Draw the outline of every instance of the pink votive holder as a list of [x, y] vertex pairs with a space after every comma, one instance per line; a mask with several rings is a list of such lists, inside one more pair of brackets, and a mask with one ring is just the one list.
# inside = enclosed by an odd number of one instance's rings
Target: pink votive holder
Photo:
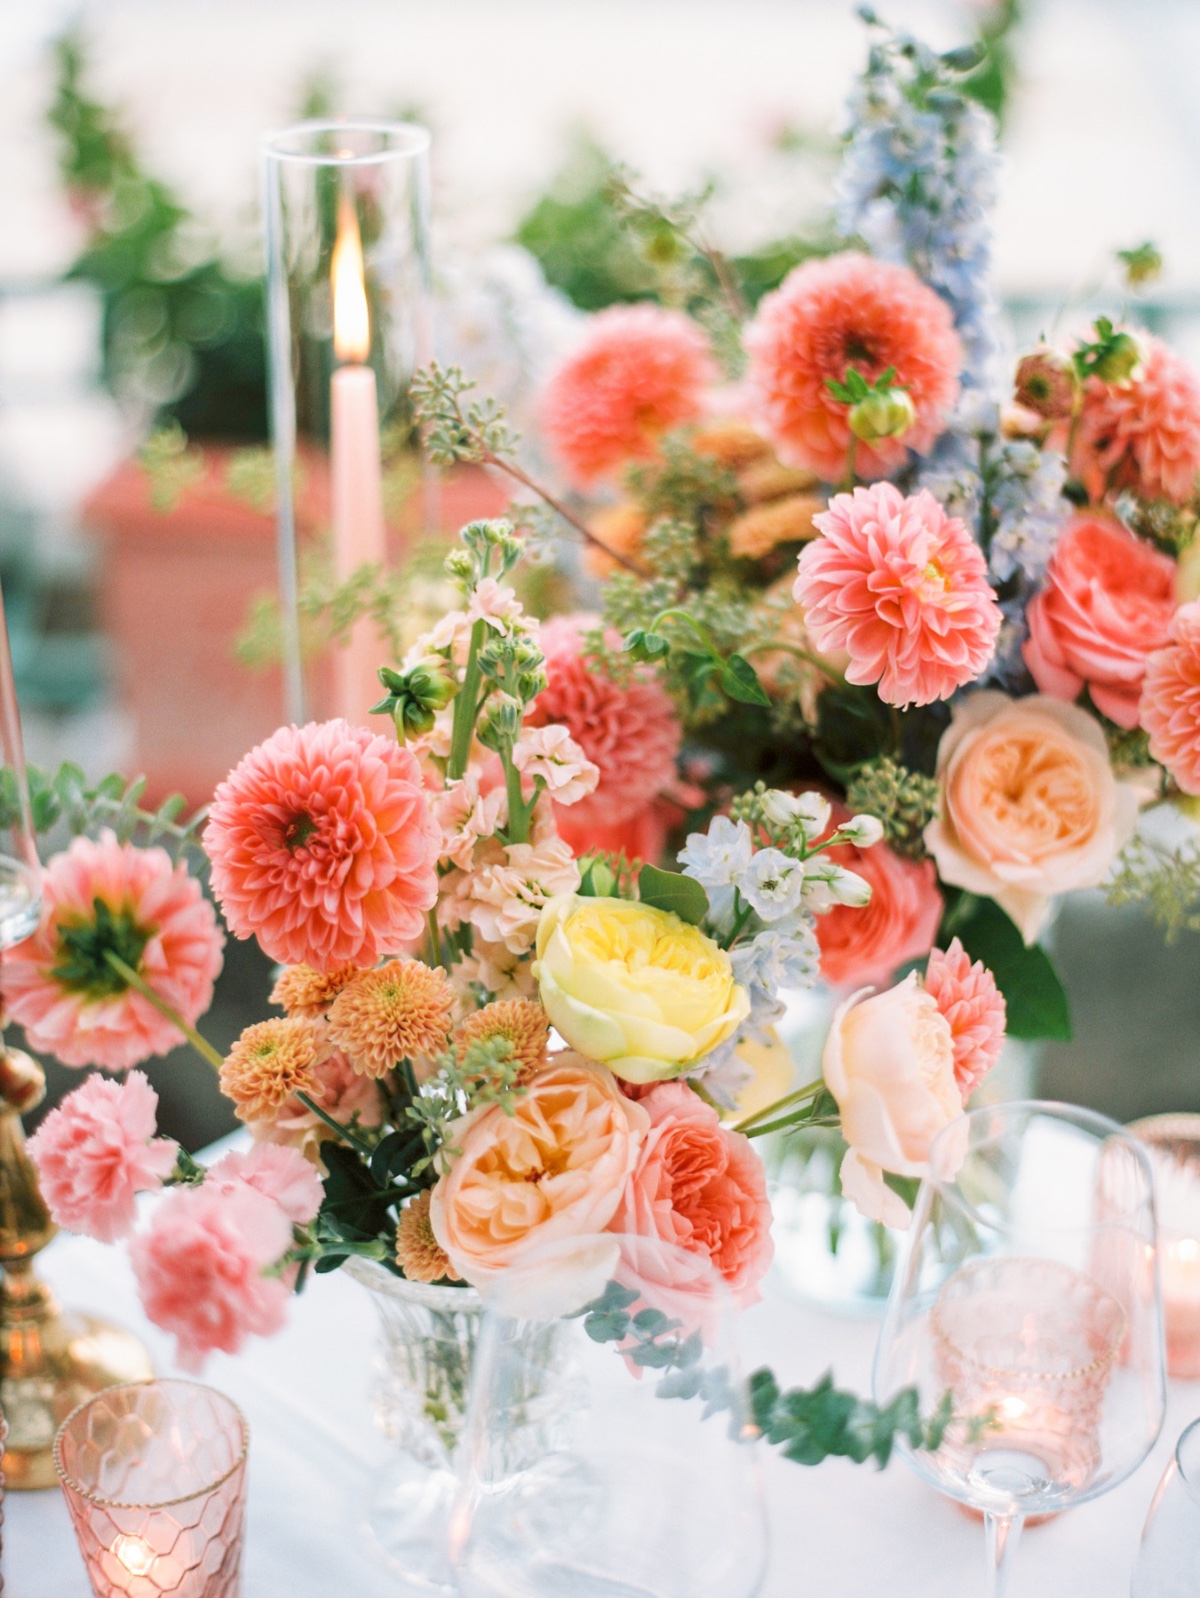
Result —
[[81, 1404], [64, 1421], [55, 1440], [54, 1459], [95, 1598], [239, 1598], [249, 1430], [240, 1410], [227, 1397], [197, 1382], [168, 1379], [108, 1388]]
[[1153, 1116], [1131, 1123], [1128, 1129], [1147, 1147], [1154, 1172], [1160, 1278], [1163, 1302], [1168, 1372], [1175, 1377], [1192, 1379], [1200, 1377], [1200, 1115], [1179, 1113]]

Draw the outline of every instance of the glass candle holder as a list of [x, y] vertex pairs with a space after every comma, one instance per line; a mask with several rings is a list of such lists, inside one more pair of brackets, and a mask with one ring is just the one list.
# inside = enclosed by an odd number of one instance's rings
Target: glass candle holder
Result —
[[227, 1397], [196, 1382], [165, 1380], [109, 1388], [76, 1408], [61, 1426], [55, 1442], [55, 1463], [95, 1598], [239, 1598], [249, 1429], [240, 1411]]
[[[411, 485], [413, 428], [409, 396], [411, 377], [430, 357], [429, 133], [413, 123], [310, 121], [267, 135], [262, 144], [272, 433], [276, 465], [280, 587], [285, 677], [291, 719], [304, 720], [308, 691], [301, 653], [294, 498], [297, 469], [314, 476], [315, 501], [328, 504], [333, 566], [338, 582], [386, 561], [388, 488]], [[329, 709], [360, 722], [382, 693], [375, 670], [382, 660], [370, 621], [363, 617], [334, 657]]]
[[1136, 1121], [1128, 1129], [1147, 1147], [1155, 1178], [1160, 1270], [1164, 1311], [1168, 1372], [1173, 1376], [1190, 1379], [1200, 1377], [1200, 1114], [1163, 1114]]

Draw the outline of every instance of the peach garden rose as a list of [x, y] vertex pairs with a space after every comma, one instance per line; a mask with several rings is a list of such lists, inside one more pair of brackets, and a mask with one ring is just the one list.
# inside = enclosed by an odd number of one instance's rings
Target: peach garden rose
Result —
[[1093, 717], [1078, 707], [1040, 694], [1016, 700], [990, 689], [974, 693], [959, 703], [938, 748], [937, 774], [942, 790], [941, 813], [925, 828], [925, 842], [943, 881], [995, 899], [1017, 925], [1027, 943], [1033, 943], [1045, 922], [1054, 895], [1099, 884], [1135, 827], [1138, 805], [1135, 788], [1114, 778], [1103, 731]]

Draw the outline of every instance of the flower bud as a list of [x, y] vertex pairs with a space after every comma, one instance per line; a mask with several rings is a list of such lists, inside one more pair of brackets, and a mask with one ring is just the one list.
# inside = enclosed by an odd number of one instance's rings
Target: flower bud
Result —
[[914, 403], [905, 388], [894, 387], [883, 390], [873, 390], [850, 409], [848, 420], [850, 429], [856, 438], [868, 443], [887, 438], [901, 438], [912, 428], [916, 420], [916, 411]]
[[1044, 344], [1020, 360], [1015, 373], [1015, 400], [1018, 405], [1046, 420], [1068, 419], [1073, 413], [1079, 390], [1078, 377], [1072, 360]]
[[477, 737], [484, 746], [496, 750], [514, 743], [519, 735], [523, 719], [523, 706], [509, 694], [501, 694], [490, 700], [484, 711], [477, 729]]
[[761, 805], [763, 817], [768, 823], [783, 828], [800, 827], [808, 838], [820, 837], [828, 825], [831, 812], [829, 801], [815, 791], [797, 795], [781, 790], [769, 790], [762, 796]]
[[883, 823], [876, 817], [868, 814], [860, 814], [853, 817], [838, 830], [841, 840], [863, 849], [872, 847], [880, 842], [884, 835]]
[[401, 674], [390, 667], [381, 667], [378, 674], [382, 683], [388, 690], [387, 696], [371, 709], [373, 713], [390, 713], [394, 720], [398, 736], [402, 742], [422, 735], [432, 730], [437, 712], [444, 708], [457, 693], [457, 685], [445, 669], [445, 664], [439, 657], [429, 656]]
[[835, 876], [828, 881], [829, 891], [837, 903], [854, 908], [864, 908], [870, 901], [872, 894], [871, 884], [864, 878], [856, 873], [841, 867], [837, 867]]
[[1133, 376], [1143, 360], [1142, 348], [1136, 336], [1126, 331], [1114, 333], [1097, 355], [1092, 367], [1094, 374], [1106, 383], [1117, 385], [1127, 381]]
[[475, 575], [475, 563], [468, 551], [461, 549], [456, 549], [447, 555], [444, 565], [448, 575], [462, 581], [471, 581]]

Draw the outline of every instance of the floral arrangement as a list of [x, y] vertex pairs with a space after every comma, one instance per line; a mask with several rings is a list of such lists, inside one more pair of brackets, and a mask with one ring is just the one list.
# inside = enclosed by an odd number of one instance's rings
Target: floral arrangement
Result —
[[[246, 756], [216, 792], [201, 833], [213, 891], [231, 933], [255, 940], [280, 966], [271, 999], [282, 1013], [250, 1025], [223, 1058], [195, 1030], [221, 961], [222, 931], [196, 879], [160, 845], [80, 836], [46, 868], [42, 925], [5, 961], [7, 1006], [34, 1048], [127, 1076], [92, 1075], [49, 1114], [30, 1144], [46, 1201], [59, 1223], [107, 1242], [126, 1239], [147, 1316], [174, 1336], [185, 1368], [280, 1327], [291, 1290], [356, 1256], [415, 1282], [489, 1289], [555, 1247], [554, 1261], [523, 1301], [537, 1315], [590, 1312], [627, 1353], [643, 1306], [669, 1331], [703, 1285], [689, 1259], [716, 1274], [735, 1305], [754, 1303], [771, 1258], [770, 1207], [755, 1138], [784, 1126], [841, 1124], [850, 1147], [843, 1178], [872, 1214], [892, 1215], [939, 1129], [954, 1120], [1001, 1048], [1005, 1010], [990, 975], [955, 943], [893, 989], [860, 992], [839, 1010], [821, 1079], [773, 1098], [755, 1079], [753, 1044], [770, 1044], [781, 992], [816, 980], [822, 915], [863, 913], [872, 883], [845, 860], [868, 861], [884, 833], [875, 817], [836, 813], [822, 795], [756, 787], [686, 840], [678, 871], [570, 847], [557, 822], [624, 779], [655, 792], [672, 766], [680, 732], [652, 669], [627, 658], [623, 675], [590, 688], [578, 672], [579, 633], [529, 617], [506, 582], [524, 551], [509, 522], [472, 523], [447, 564], [464, 597], [395, 667], [381, 669], [388, 736], [340, 721], [283, 728]], [[754, 1401], [763, 1428], [807, 1460], [832, 1452], [885, 1458], [897, 1428], [920, 1440], [946, 1423], [904, 1406], [881, 1413], [824, 1385], [801, 1399], [762, 1377]], [[204, 1169], [155, 1129], [156, 1094], [135, 1065], [183, 1036], [208, 1058], [254, 1142]], [[136, 1196], [166, 1187], [172, 1191], [142, 1214]]]

